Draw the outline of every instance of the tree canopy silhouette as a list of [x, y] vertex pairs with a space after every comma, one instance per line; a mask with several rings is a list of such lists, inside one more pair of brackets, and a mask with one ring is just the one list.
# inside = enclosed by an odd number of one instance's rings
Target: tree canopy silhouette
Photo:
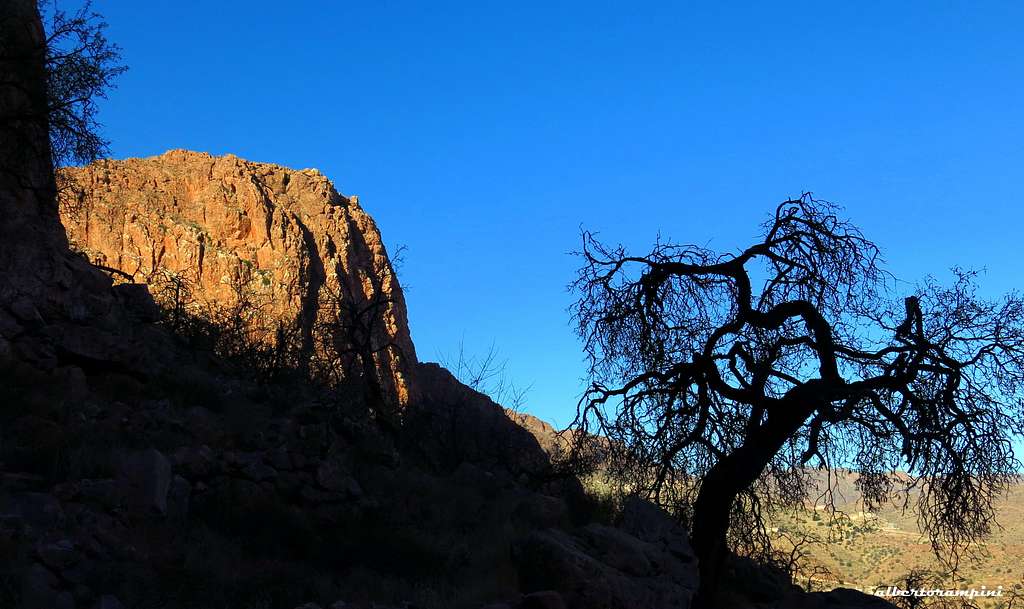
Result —
[[[127, 69], [120, 62], [120, 48], [107, 40], [104, 34], [107, 25], [87, 1], [72, 14], [59, 9], [56, 3], [38, 3], [34, 0], [6, 0], [0, 7], [0, 135], [6, 144], [0, 154], [0, 172], [17, 187], [42, 194], [45, 201], [51, 199], [54, 188], [52, 166], [90, 162], [108, 153], [108, 143], [101, 135], [98, 120], [98, 103], [114, 85], [115, 79]], [[36, 7], [41, 5], [45, 14], [45, 32], [40, 30], [41, 21]], [[40, 167], [33, 165], [38, 159]]]
[[868, 508], [890, 499], [915, 497], [919, 517], [936, 550], [955, 560], [972, 541], [988, 533], [993, 523], [993, 502], [1014, 478], [1018, 465], [1010, 444], [1024, 422], [1024, 302], [1014, 293], [994, 302], [977, 296], [974, 273], [955, 269], [956, 280], [949, 288], [927, 279], [903, 299], [895, 297], [892, 277], [882, 269], [879, 249], [854, 226], [838, 217], [835, 206], [807, 195], [782, 203], [763, 227], [761, 240], [737, 253], [720, 254], [701, 247], [658, 242], [646, 256], [630, 256], [622, 246], [609, 247], [584, 231], [581, 255], [584, 263], [573, 286], [580, 296], [572, 311], [589, 358], [592, 383], [580, 403], [576, 425], [607, 438], [611, 472], [632, 491], [648, 494], [673, 509], [689, 524], [702, 575], [698, 603], [710, 605], [730, 545], [738, 552], [753, 553], [771, 550], [764, 517], [767, 510], [801, 504], [812, 491], [807, 468], [851, 466], [860, 473], [859, 487]]
[[114, 87], [114, 80], [128, 69], [121, 64], [121, 47], [108, 41], [104, 34], [107, 24], [100, 15], [91, 10], [91, 2], [86, 1], [74, 14], [69, 14], [53, 5], [48, 14], [45, 63], [47, 74], [47, 96], [51, 149], [54, 165], [59, 166], [74, 163], [88, 163], [108, 153], [109, 142], [100, 135], [101, 126], [98, 121], [98, 100], [106, 98], [107, 91]]

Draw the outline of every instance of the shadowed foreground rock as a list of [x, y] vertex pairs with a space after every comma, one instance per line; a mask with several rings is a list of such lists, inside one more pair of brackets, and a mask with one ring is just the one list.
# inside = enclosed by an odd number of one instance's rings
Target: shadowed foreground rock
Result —
[[[179, 370], [198, 391], [190, 392], [163, 379], [151, 386], [100, 373], [88, 374], [78, 400], [64, 399], [59, 389], [43, 394], [38, 388], [49, 380], [47, 373], [7, 361], [4, 371], [17, 370], [19, 379], [4, 378], [4, 388], [19, 401], [5, 409], [2, 431], [3, 484], [0, 489], [1, 578], [15, 586], [16, 598], [0, 598], [0, 605], [32, 608], [113, 606], [114, 599], [125, 607], [290, 607], [312, 600], [326, 607], [339, 598], [360, 609], [376, 602], [398, 606], [476, 608], [497, 600], [511, 607], [570, 607], [684, 606], [695, 582], [694, 562], [686, 554], [686, 535], [678, 528], [628, 515], [620, 524], [593, 522], [560, 484], [531, 480], [527, 469], [472, 455], [459, 461], [425, 460], [410, 438], [393, 441], [357, 414], [317, 407], [317, 392], [290, 387], [282, 393], [184, 364]], [[18, 447], [6, 430], [27, 428], [30, 422], [47, 441]], [[475, 426], [492, 438], [500, 428]]]
[[[552, 588], [560, 590], [570, 606], [600, 609], [624, 607], [687, 607], [697, 587], [696, 562], [684, 531], [653, 506], [633, 499], [625, 507], [620, 528], [592, 523], [573, 531], [550, 529], [533, 532], [521, 543], [518, 552], [522, 580], [527, 587]], [[642, 538], [630, 533], [643, 532]]]

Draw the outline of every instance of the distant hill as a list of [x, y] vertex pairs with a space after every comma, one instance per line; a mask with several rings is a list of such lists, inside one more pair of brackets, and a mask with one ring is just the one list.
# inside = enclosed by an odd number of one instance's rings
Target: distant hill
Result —
[[[775, 518], [771, 523], [780, 547], [791, 547], [786, 538], [798, 538], [802, 535], [814, 536], [819, 540], [804, 547], [807, 553], [804, 570], [808, 575], [817, 571], [813, 583], [816, 589], [828, 589], [840, 586], [867, 589], [877, 586], [899, 585], [909, 572], [920, 569], [938, 573], [944, 569], [934, 555], [926, 535], [921, 532], [912, 501], [906, 510], [890, 503], [872, 512], [864, 513], [860, 495], [855, 486], [857, 475], [847, 469], [833, 473], [835, 505], [846, 515], [833, 522], [823, 505], [810, 503], [805, 511], [784, 513]], [[1020, 589], [1024, 580], [1024, 484], [1018, 483], [1012, 487], [1008, 495], [998, 502], [998, 522], [1000, 526], [979, 550], [979, 560], [965, 560], [960, 571], [963, 587]], [[825, 479], [825, 474], [816, 472], [820, 485]]]

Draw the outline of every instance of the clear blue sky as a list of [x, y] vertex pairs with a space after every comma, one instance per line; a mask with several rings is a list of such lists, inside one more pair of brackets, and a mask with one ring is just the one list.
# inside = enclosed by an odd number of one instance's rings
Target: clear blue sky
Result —
[[944, 272], [954, 264], [988, 268], [987, 287], [994, 293], [1021, 285], [1022, 188], [1024, 180], [1024, 4], [1017, 2], [642, 3], [638, 2], [322, 2], [95, 0], [130, 67], [102, 114], [115, 157], [156, 155], [170, 148], [186, 148], [324, 171], [344, 194], [356, 194], [379, 223], [387, 245], [409, 247], [403, 269], [414, 341], [424, 361], [455, 350], [463, 337], [469, 352], [483, 353], [495, 343], [514, 382], [533, 385], [526, 410], [563, 425], [571, 419], [585, 369], [566, 311], [580, 224], [636, 248], [647, 247], [658, 231], [676, 240], [732, 249], [746, 244], [776, 202], [805, 190], [838, 203], [883, 247], [893, 271], [906, 280]]

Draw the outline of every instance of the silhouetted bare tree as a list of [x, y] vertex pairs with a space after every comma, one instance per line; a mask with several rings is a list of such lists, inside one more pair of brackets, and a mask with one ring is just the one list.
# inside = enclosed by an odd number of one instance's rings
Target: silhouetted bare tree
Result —
[[[198, 296], [195, 283], [183, 274], [159, 268], [146, 276], [145, 281], [162, 313], [160, 323], [186, 342], [195, 352], [206, 351], [233, 363], [252, 373], [261, 381], [274, 381], [298, 374], [301, 355], [298, 322], [273, 315], [269, 297], [257, 290], [251, 277], [240, 271], [228, 276], [226, 283], [232, 293], [232, 298], [223, 303], [207, 301]], [[105, 269], [123, 275], [120, 271]]]
[[318, 310], [323, 313], [315, 324], [314, 333], [316, 348], [313, 374], [331, 385], [345, 384], [362, 389], [368, 409], [386, 429], [398, 430], [400, 415], [397, 396], [390, 395], [381, 378], [390, 368], [390, 359], [393, 354], [403, 358], [399, 347], [383, 329], [384, 312], [394, 303], [375, 282], [372, 296], [367, 297], [354, 291], [344, 280], [339, 280], [336, 288], [323, 286]]
[[[86, 1], [73, 15], [59, 9], [56, 2], [36, 2], [32, 0], [6, 0], [0, 7], [0, 120], [0, 135], [6, 144], [0, 156], [0, 171], [17, 181], [21, 188], [33, 190], [51, 201], [55, 186], [52, 166], [89, 162], [107, 153], [108, 143], [101, 135], [98, 120], [98, 103], [114, 85], [115, 79], [127, 69], [121, 64], [120, 48], [106, 39], [104, 32], [107, 25]], [[47, 168], [45, 177], [35, 177], [36, 168], [26, 166], [30, 159], [40, 159]], [[37, 31], [39, 24], [37, 6], [44, 15], [45, 32]]]
[[[977, 297], [973, 273], [958, 270], [951, 288], [928, 279], [903, 301], [892, 299], [876, 246], [849, 223], [838, 218], [834, 206], [807, 196], [782, 203], [766, 223], [761, 241], [735, 254], [720, 254], [701, 247], [658, 243], [647, 256], [631, 256], [621, 247], [608, 247], [584, 232], [581, 269], [573, 287], [581, 294], [573, 312], [588, 353], [593, 382], [580, 403], [576, 424], [610, 439], [612, 471], [629, 486], [675, 508], [690, 527], [702, 577], [698, 603], [710, 606], [729, 546], [743, 553], [766, 543], [763, 512], [776, 506], [801, 504], [811, 491], [805, 466], [829, 468], [852, 464], [860, 473], [859, 486], [868, 507], [918, 488], [916, 509], [937, 553], [955, 563], [972, 541], [988, 533], [993, 522], [993, 500], [1004, 491], [1018, 470], [1010, 439], [1021, 432], [1024, 373], [1024, 303], [1015, 293], [995, 302]], [[893, 473], [903, 467], [910, 477]]]
[[498, 361], [499, 351], [493, 343], [482, 357], [471, 355], [466, 352], [464, 341], [460, 341], [457, 352], [453, 355], [445, 355], [439, 358], [441, 366], [446, 369], [460, 382], [470, 388], [487, 396], [496, 403], [507, 409], [518, 412], [525, 406], [526, 397], [532, 386], [521, 386], [512, 381], [507, 374], [507, 361]]
[[92, 11], [91, 2], [87, 2], [71, 15], [58, 8], [56, 2], [40, 2], [48, 18], [46, 48], [47, 92], [51, 148], [54, 164], [58, 166], [75, 163], [87, 163], [107, 154], [109, 142], [100, 135], [100, 125], [98, 121], [98, 100], [106, 98], [107, 91], [114, 87], [114, 80], [128, 69], [121, 64], [121, 51], [119, 46], [108, 41], [104, 34], [107, 24], [99, 14]]

